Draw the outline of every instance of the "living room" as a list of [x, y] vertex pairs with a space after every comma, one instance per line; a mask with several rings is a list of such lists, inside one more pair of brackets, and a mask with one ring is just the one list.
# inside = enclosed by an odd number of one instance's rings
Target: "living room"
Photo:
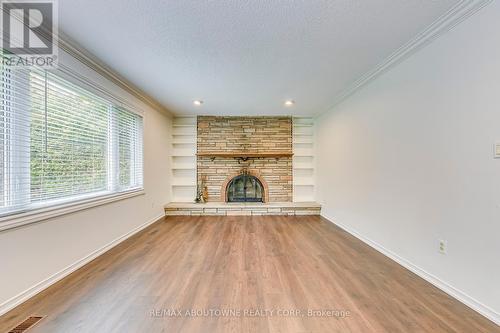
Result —
[[500, 241], [500, 164], [499, 60], [500, 2], [488, 0], [396, 1], [165, 1], [2, 0], [2, 44], [0, 136], [0, 332], [300, 332], [500, 332]]

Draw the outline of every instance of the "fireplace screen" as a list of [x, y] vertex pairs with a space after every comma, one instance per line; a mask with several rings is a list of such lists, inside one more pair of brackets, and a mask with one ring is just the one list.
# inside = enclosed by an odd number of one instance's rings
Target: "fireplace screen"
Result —
[[230, 181], [227, 187], [227, 202], [263, 202], [263, 187], [260, 181], [256, 177], [246, 174], [242, 174], [237, 176]]

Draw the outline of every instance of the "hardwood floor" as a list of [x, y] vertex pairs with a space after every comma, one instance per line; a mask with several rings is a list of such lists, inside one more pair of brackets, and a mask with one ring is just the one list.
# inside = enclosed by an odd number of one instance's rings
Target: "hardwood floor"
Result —
[[[156, 223], [0, 318], [0, 332], [6, 331], [30, 315], [47, 315], [31, 332], [290, 332], [500, 332], [499, 327], [327, 221], [317, 216], [293, 217], [276, 216], [262, 217], [169, 217]], [[205, 313], [185, 313], [192, 309]], [[311, 315], [307, 310], [319, 310]], [[232, 311], [222, 315], [221, 310]]]

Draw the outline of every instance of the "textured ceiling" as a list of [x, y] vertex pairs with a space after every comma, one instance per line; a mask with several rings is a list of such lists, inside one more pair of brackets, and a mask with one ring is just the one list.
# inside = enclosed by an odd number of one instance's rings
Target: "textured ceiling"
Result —
[[[328, 110], [339, 93], [424, 29], [459, 1], [455, 0], [276, 0], [250, 1], [220, 0], [216, 1], [198, 0], [65, 0], [59, 2], [60, 30], [109, 66], [176, 114], [267, 115], [287, 114], [300, 115], [313, 115]], [[292, 98], [297, 104], [291, 108], [284, 108], [283, 101]], [[194, 98], [205, 102], [201, 108], [192, 105]]]

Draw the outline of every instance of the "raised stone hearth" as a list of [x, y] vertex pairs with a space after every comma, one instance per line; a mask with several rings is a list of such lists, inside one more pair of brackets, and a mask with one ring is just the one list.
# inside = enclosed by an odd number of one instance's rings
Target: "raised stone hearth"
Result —
[[250, 202], [240, 203], [208, 202], [210, 203], [170, 203], [165, 206], [165, 213], [167, 216], [184, 215], [192, 216], [207, 215], [225, 216], [226, 215], [243, 215], [247, 216], [266, 215], [319, 215], [321, 207], [318, 203], [312, 202], [300, 202], [302, 203], [286, 202], [256, 203], [248, 203]]

